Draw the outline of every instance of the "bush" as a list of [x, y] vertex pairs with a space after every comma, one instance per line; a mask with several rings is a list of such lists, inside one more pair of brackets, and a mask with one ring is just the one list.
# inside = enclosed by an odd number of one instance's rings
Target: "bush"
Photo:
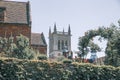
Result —
[[31, 59], [35, 58], [35, 54], [34, 56], [35, 52], [35, 50], [33, 50], [30, 46], [29, 38], [27, 38], [27, 37], [22, 35], [21, 33], [19, 36], [16, 36], [16, 41], [14, 41], [15, 39], [15, 37], [12, 37], [12, 36], [8, 38], [0, 37], [0, 52], [5, 54], [0, 54], [0, 56], [1, 56], [4, 57], [2, 56], [7, 57], [13, 57], [21, 59]]
[[47, 60], [47, 56], [44, 55], [36, 57], [39, 59], [37, 60]]
[[0, 61], [0, 80], [120, 80], [120, 67], [104, 66], [98, 66], [90, 64], [70, 63], [72, 64], [67, 65], [67, 64], [65, 65], [61, 63], [57, 63], [55, 62], [51, 63], [47, 61], [33, 60], [26, 60], [14, 59], [8, 58], [10, 59], [1, 58]]
[[63, 62], [63, 63], [68, 64], [72, 63], [72, 60], [68, 59], [64, 59]]

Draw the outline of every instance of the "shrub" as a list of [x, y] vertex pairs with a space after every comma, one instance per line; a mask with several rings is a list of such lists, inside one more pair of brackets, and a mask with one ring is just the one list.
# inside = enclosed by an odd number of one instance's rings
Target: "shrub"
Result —
[[36, 57], [39, 59], [37, 60], [47, 60], [47, 56], [44, 55]]
[[64, 59], [63, 62], [63, 63], [68, 64], [72, 63], [72, 60], [68, 59]]
[[65, 65], [61, 63], [57, 63], [55, 62], [51, 63], [47, 61], [34, 60], [14, 59], [9, 58], [9, 59], [4, 58], [0, 58], [0, 80], [120, 80], [120, 67], [104, 66], [98, 66], [90, 64], [76, 63], [72, 63], [67, 65], [67, 64]]

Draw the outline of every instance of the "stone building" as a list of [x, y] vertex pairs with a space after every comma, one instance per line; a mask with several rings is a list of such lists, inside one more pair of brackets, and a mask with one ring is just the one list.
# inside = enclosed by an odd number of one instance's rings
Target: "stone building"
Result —
[[12, 36], [15, 37], [19, 35], [20, 34], [21, 34], [28, 37], [30, 40], [31, 34], [31, 24], [30, 11], [30, 7], [29, 2], [24, 2], [8, 1], [0, 0], [0, 36], [3, 37], [7, 37], [11, 36], [11, 32], [12, 34]]
[[43, 33], [39, 34], [41, 33], [31, 33], [31, 47], [36, 50], [37, 50], [42, 54], [46, 54], [47, 52], [47, 44]]
[[[49, 30], [49, 56], [51, 57], [59, 55], [63, 55], [63, 52], [69, 53], [71, 50], [71, 31], [70, 26], [69, 24], [68, 31], [68, 32], [63, 31], [65, 30], [61, 31], [57, 31], [56, 24], [54, 24], [54, 30], [52, 33], [50, 28]], [[66, 55], [67, 56], [70, 54]]]

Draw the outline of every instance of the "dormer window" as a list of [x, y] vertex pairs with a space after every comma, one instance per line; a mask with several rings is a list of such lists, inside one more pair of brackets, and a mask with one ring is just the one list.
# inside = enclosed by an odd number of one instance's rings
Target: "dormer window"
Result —
[[4, 21], [5, 13], [5, 8], [4, 7], [0, 7], [0, 22], [3, 22]]

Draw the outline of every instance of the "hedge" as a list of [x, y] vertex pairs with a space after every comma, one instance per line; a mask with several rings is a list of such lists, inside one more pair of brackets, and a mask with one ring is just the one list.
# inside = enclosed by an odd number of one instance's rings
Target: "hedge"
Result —
[[0, 59], [0, 80], [120, 80], [120, 67], [104, 66], [98, 66], [90, 64], [76, 63], [71, 63], [67, 64], [63, 63], [59, 63], [46, 61], [34, 60], [24, 60], [16, 59], [12, 59], [8, 58], [10, 59]]

